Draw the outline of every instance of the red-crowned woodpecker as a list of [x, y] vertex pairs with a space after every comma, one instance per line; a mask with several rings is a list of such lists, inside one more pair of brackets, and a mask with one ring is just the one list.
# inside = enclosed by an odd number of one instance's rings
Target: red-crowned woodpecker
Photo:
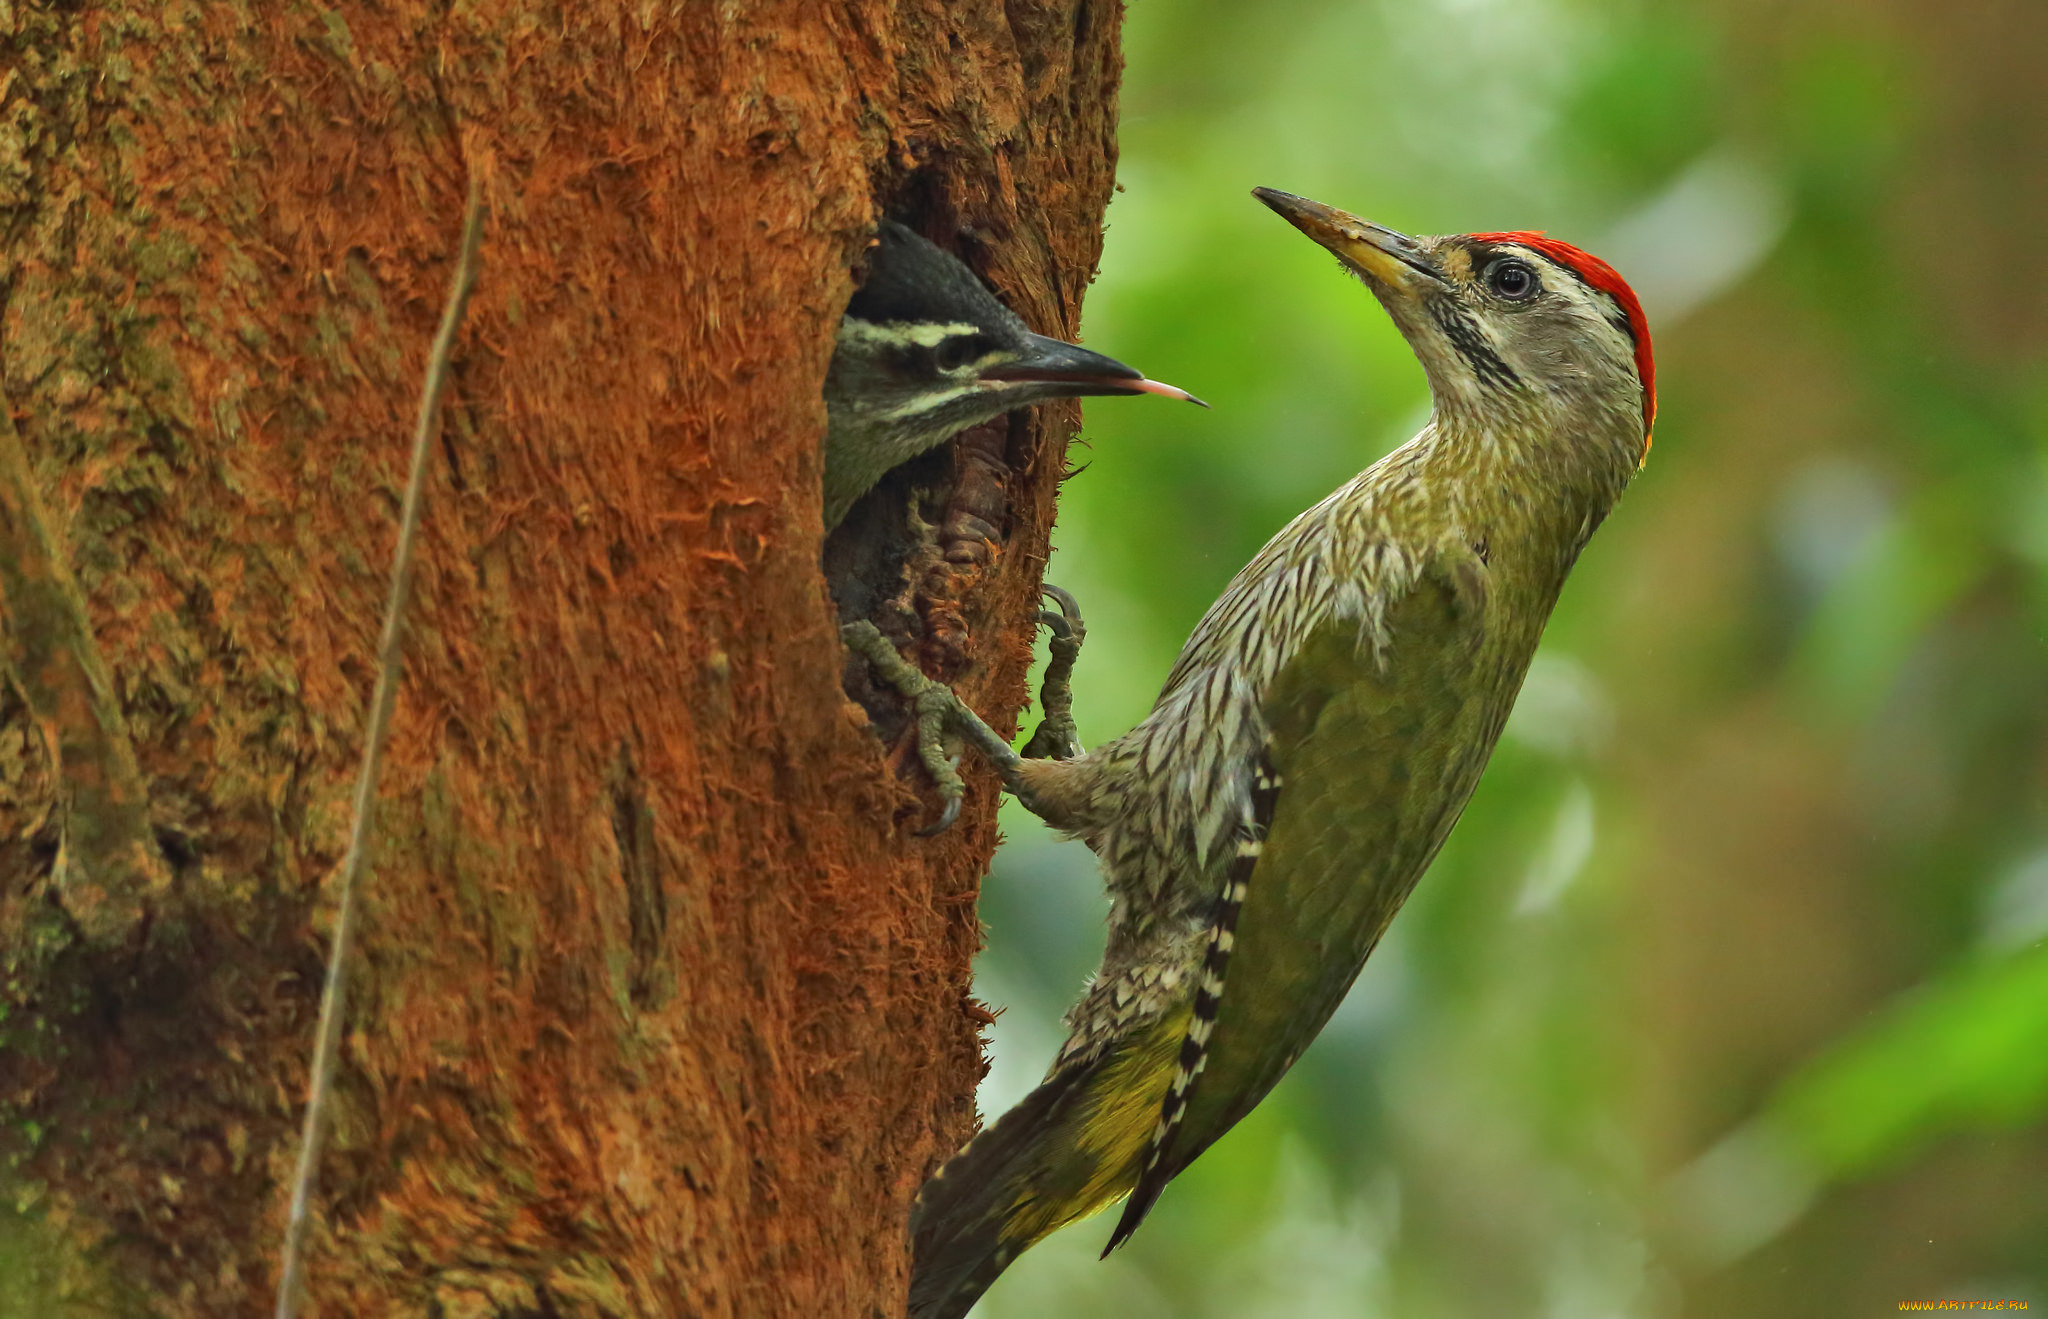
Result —
[[1239, 573], [1193, 631], [1150, 715], [1122, 737], [1069, 760], [1021, 759], [944, 688], [919, 676], [865, 623], [846, 628], [848, 643], [997, 764], [1010, 791], [1054, 827], [1086, 841], [1098, 856], [1114, 901], [1104, 962], [1067, 1020], [1069, 1034], [1042, 1085], [975, 1139], [923, 1187], [913, 1213], [912, 1319], [958, 1319], [1018, 1254], [1055, 1229], [1129, 1196], [1109, 1248], [1131, 1235], [1169, 1181], [1263, 1099], [1323, 1027], [1473, 794], [1568, 572], [1646, 457], [1655, 403], [1650, 336], [1638, 301], [1613, 268], [1568, 244], [1529, 232], [1411, 238], [1314, 201], [1261, 188], [1256, 195], [1359, 276], [1421, 358], [1434, 400], [1433, 417], [1419, 434], [1288, 525]]

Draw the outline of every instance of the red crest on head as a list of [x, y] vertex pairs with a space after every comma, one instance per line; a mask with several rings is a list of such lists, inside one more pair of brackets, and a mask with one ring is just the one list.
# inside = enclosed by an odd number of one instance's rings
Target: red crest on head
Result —
[[1588, 285], [1614, 297], [1627, 317], [1637, 367], [1644, 393], [1644, 425], [1647, 438], [1656, 412], [1652, 345], [1645, 315], [1638, 299], [1623, 277], [1603, 260], [1566, 242], [1545, 237], [1541, 230], [1472, 234], [1473, 239], [1485, 242], [1522, 245], [1572, 271]]

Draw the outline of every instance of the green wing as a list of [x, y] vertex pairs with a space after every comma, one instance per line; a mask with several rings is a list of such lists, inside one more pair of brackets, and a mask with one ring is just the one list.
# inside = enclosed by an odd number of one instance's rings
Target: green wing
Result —
[[1388, 613], [1386, 654], [1377, 658], [1355, 622], [1333, 625], [1313, 636], [1279, 676], [1263, 707], [1270, 735], [1263, 754], [1279, 781], [1233, 937], [1230, 963], [1205, 1058], [1159, 1161], [1141, 1179], [1116, 1239], [1128, 1236], [1162, 1186], [1262, 1100], [1325, 1024], [1458, 817], [1478, 780], [1527, 661], [1520, 645], [1489, 645], [1485, 569], [1474, 559], [1428, 575]]

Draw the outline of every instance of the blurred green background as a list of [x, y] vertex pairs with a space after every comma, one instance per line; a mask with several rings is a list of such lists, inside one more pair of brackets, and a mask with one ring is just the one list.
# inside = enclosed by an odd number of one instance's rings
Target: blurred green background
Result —
[[[1910, 1300], [2005, 1298], [2048, 1309], [2048, 433], [2048, 242], [2048, 6], [2037, 0], [1135, 0], [1126, 27], [1122, 181], [1085, 327], [1089, 343], [1206, 396], [1212, 414], [1146, 400], [1091, 402], [1048, 576], [1080, 594], [1092, 630], [1077, 685], [1083, 737], [1100, 742], [1143, 714], [1189, 628], [1235, 570], [1287, 519], [1418, 428], [1427, 408], [1422, 372], [1365, 291], [1247, 193], [1256, 184], [1296, 191], [1414, 232], [1544, 228], [1609, 258], [1642, 293], [1657, 340], [1661, 409], [1649, 466], [1577, 568], [1493, 766], [1452, 840], [1327, 1031], [1270, 1099], [1175, 1183], [1131, 1247], [1098, 1264], [1110, 1218], [1075, 1226], [1026, 1255], [981, 1306], [982, 1319], [1101, 1316], [1706, 1319], [1880, 1315]], [[1014, 810], [981, 910], [990, 934], [977, 988], [1002, 1014], [983, 1109], [994, 1115], [1036, 1083], [1100, 945], [1105, 904], [1090, 856]]]

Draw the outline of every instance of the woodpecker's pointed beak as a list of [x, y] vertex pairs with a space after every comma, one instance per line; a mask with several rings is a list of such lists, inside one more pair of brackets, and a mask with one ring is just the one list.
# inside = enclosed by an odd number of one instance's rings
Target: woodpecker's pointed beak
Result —
[[1174, 386], [1146, 378], [1142, 373], [1112, 358], [1060, 340], [1028, 333], [1023, 352], [1013, 359], [982, 371], [982, 380], [998, 382], [1041, 382], [1061, 385], [1060, 394], [1070, 396], [1112, 396], [1150, 393], [1208, 406], [1193, 395]]
[[1325, 204], [1282, 191], [1263, 187], [1253, 189], [1253, 195], [1356, 271], [1384, 288], [1407, 290], [1446, 282], [1412, 238]]

